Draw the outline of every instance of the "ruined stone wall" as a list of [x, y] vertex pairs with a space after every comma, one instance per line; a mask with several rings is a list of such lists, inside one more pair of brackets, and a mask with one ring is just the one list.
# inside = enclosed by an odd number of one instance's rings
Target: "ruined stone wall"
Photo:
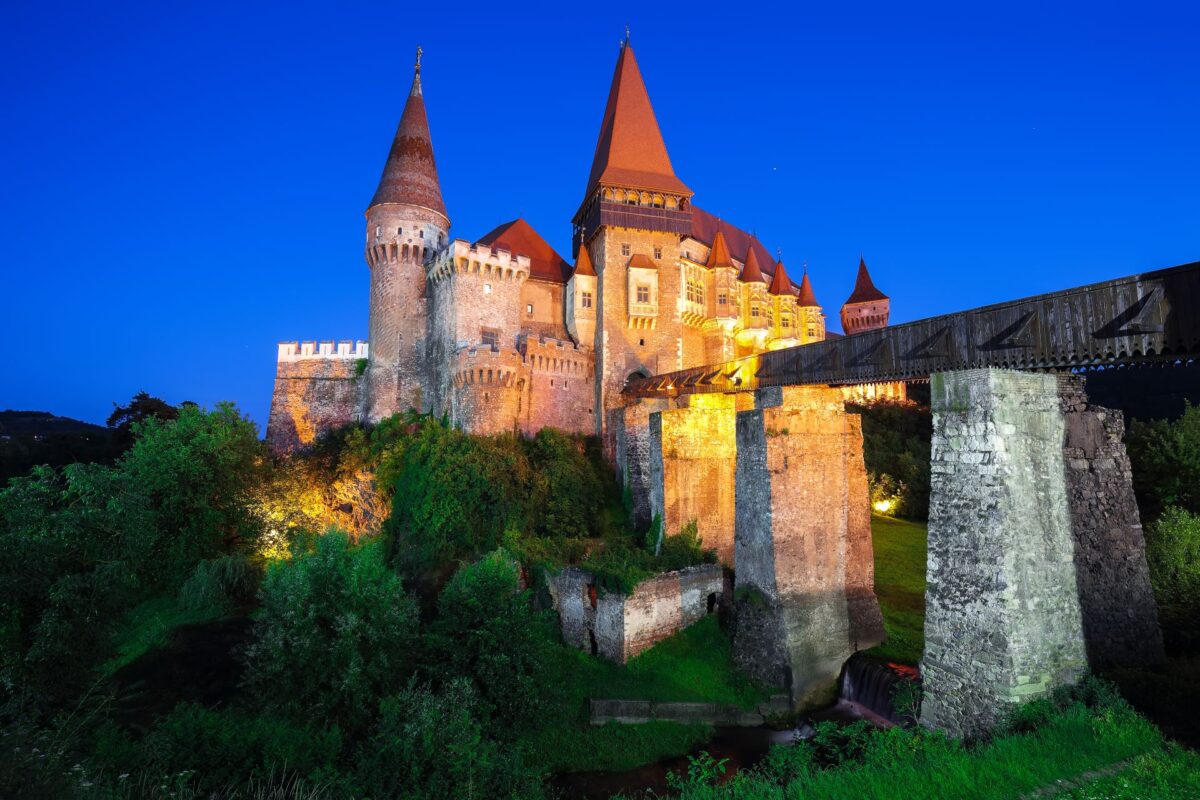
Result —
[[721, 561], [730, 567], [734, 567], [734, 484], [736, 461], [736, 423], [737, 395], [697, 395], [680, 398], [687, 407], [651, 413], [649, 421], [649, 494], [650, 516], [659, 515], [662, 519], [664, 535], [677, 535], [683, 527], [694, 521], [703, 546], [715, 548]]
[[[309, 343], [281, 343], [265, 441], [274, 454], [287, 454], [308, 446], [324, 431], [359, 421], [365, 400], [365, 382], [361, 376], [360, 360], [365, 359], [368, 351], [365, 343], [358, 343], [357, 349], [349, 350], [349, 343], [342, 343], [343, 354], [339, 356], [332, 348], [333, 343]], [[331, 349], [323, 356], [320, 350], [323, 346]]]
[[770, 685], [789, 687], [796, 708], [811, 708], [833, 700], [842, 664], [856, 648], [871, 647], [885, 638], [868, 566], [872, 560], [865, 484], [861, 450], [861, 423], [845, 412], [840, 391], [826, 387], [775, 387], [756, 391], [757, 408], [737, 414], [736, 522], [735, 557], [739, 593], [733, 653], [741, 668]]
[[1132, 484], [1131, 465], [1124, 446], [1124, 424], [1121, 412], [1089, 404], [1081, 377], [1066, 374], [1058, 378], [1066, 431], [1064, 452], [1067, 491], [1075, 549], [1074, 562], [1089, 664], [1094, 671], [1119, 666], [1149, 666], [1164, 661], [1163, 643], [1145, 553], [1144, 535]]
[[531, 435], [544, 427], [552, 427], [571, 432], [591, 435], [595, 431], [593, 358], [590, 348], [577, 346], [569, 340], [530, 337], [522, 337], [520, 345], [529, 376], [529, 396], [520, 422], [522, 431]]
[[630, 595], [626, 596], [596, 588], [592, 575], [575, 568], [564, 569], [549, 579], [552, 597], [559, 614], [564, 642], [617, 663], [624, 663], [659, 642], [711, 613], [717, 613], [728, 601], [731, 587], [725, 570], [718, 565], [699, 565], [682, 570], [660, 574], [638, 584]]
[[1087, 667], [1080, 607], [1076, 586], [1075, 557], [1063, 464], [1064, 423], [1055, 376], [981, 369], [932, 375], [933, 426], [924, 657], [921, 664], [924, 689], [921, 723], [956, 736], [972, 736], [988, 731], [1012, 705], [1074, 679]]

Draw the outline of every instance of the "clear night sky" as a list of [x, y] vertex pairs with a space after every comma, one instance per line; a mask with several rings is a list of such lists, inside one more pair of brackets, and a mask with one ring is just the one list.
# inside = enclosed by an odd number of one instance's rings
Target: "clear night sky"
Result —
[[362, 257], [364, 210], [379, 177], [410, 81], [415, 44], [424, 46], [423, 84], [452, 236], [473, 240], [500, 223], [521, 215], [568, 257], [571, 217], [582, 196], [618, 46], [626, 22], [677, 173], [696, 192], [695, 202], [779, 248], [794, 277], [805, 260], [833, 329], [862, 251], [898, 322], [1200, 259], [1200, 3], [977, 4], [827, 3], [758, 10], [750, 3], [556, 3], [534, 13], [505, 2], [473, 7], [444, 3], [59, 3], [7, 0], [0, 13], [0, 341], [4, 342], [0, 408], [42, 409], [97, 422], [140, 388], [173, 402], [233, 400], [264, 425], [270, 397], [277, 340], [366, 337], [368, 269]]

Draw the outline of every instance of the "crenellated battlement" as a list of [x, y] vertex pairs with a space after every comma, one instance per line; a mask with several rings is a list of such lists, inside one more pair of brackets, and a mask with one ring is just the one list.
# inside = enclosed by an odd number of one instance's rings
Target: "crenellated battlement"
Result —
[[473, 347], [460, 350], [455, 355], [452, 367], [452, 378], [454, 386], [459, 389], [473, 385], [496, 385], [506, 387], [516, 386], [525, 368], [520, 352], [513, 350], [495, 350], [484, 347], [477, 348]]
[[521, 283], [527, 279], [530, 271], [530, 262], [527, 256], [512, 253], [505, 249], [473, 244], [460, 239], [454, 239], [443, 251], [439, 252], [430, 264], [427, 277], [431, 281], [441, 281], [454, 274], [477, 274], [497, 279], [511, 280]]
[[360, 340], [356, 341], [297, 341], [279, 342], [278, 347], [277, 362], [291, 362], [318, 359], [336, 359], [353, 360], [368, 358], [368, 342]]
[[520, 338], [518, 345], [526, 364], [532, 369], [540, 371], [555, 372], [589, 378], [593, 375], [594, 357], [591, 348], [566, 340], [543, 336], [535, 337], [525, 335]]

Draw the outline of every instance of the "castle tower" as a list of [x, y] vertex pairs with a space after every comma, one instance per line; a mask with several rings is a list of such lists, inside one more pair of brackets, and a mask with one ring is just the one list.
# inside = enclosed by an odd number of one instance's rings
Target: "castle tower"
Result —
[[681, 297], [680, 237], [691, 232], [690, 189], [675, 175], [631, 46], [627, 38], [620, 49], [584, 197], [573, 221], [575, 251], [585, 248], [599, 277], [595, 328], [597, 433], [601, 432], [605, 410], [621, 405], [620, 393], [630, 375], [651, 375], [684, 367], [683, 326], [677, 298]]
[[738, 270], [731, 257], [724, 233], [719, 227], [715, 233], [706, 266], [712, 276], [712, 317], [705, 323], [705, 363], [714, 363], [729, 360], [735, 357], [734, 333], [738, 323], [740, 290], [737, 281]]
[[820, 305], [815, 296], [807, 270], [805, 269], [796, 302], [796, 321], [797, 331], [796, 335], [801, 345], [825, 340], [825, 318]]
[[887, 326], [890, 309], [890, 299], [876, 288], [871, 279], [864, 260], [861, 256], [853, 292], [843, 305], [840, 313], [843, 330], [847, 335], [880, 328]]
[[427, 408], [430, 399], [422, 395], [426, 376], [427, 303], [426, 266], [446, 243], [450, 223], [441, 193], [423, 98], [420, 76], [420, 47], [418, 51], [413, 81], [379, 185], [366, 211], [366, 259], [371, 269], [369, 323], [369, 352], [365, 417], [373, 422], [409, 408]]
[[580, 247], [575, 267], [566, 287], [564, 302], [565, 323], [569, 334], [576, 343], [592, 347], [595, 341], [597, 292], [597, 276], [586, 247]]
[[794, 289], [781, 259], [776, 265], [774, 274], [768, 289], [768, 306], [771, 312], [768, 318], [770, 340], [767, 349], [780, 349], [798, 344], [796, 333], [797, 324], [796, 315], [796, 297]]
[[738, 356], [752, 355], [765, 349], [766, 339], [768, 335], [767, 316], [767, 281], [763, 274], [753, 244], [748, 250], [739, 280], [740, 294], [739, 300], [742, 328], [737, 334]]

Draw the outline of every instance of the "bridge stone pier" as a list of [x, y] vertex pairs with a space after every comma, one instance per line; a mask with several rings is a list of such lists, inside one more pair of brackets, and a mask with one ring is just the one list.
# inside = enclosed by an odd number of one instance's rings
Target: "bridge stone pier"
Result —
[[638, 530], [644, 529], [650, 525], [652, 518], [650, 503], [650, 441], [649, 418], [652, 413], [674, 407], [676, 401], [664, 398], [642, 398], [626, 406], [610, 409], [606, 414], [604, 446], [606, 455], [615, 466], [618, 480], [632, 496], [631, 523]]
[[768, 387], [755, 392], [755, 409], [738, 412], [736, 423], [735, 625], [734, 657], [741, 668], [769, 685], [788, 686], [794, 708], [801, 710], [827, 704], [836, 698], [838, 677], [845, 660], [856, 650], [872, 647], [884, 640], [882, 617], [874, 594], [869, 495], [863, 458], [860, 416], [846, 412], [841, 391], [833, 387]]
[[1012, 705], [1077, 679], [1092, 664], [1144, 663], [1162, 659], [1162, 649], [1121, 433], [1119, 415], [1088, 405], [1076, 379], [996, 369], [979, 369], [934, 374], [930, 379], [934, 420], [928, 548], [922, 724], [961, 737], [986, 733]]

